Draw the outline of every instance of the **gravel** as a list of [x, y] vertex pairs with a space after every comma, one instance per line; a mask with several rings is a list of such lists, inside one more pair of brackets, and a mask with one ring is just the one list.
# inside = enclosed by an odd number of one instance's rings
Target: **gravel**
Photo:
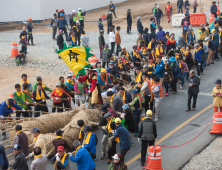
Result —
[[195, 170], [222, 170], [222, 159], [221, 155], [222, 147], [222, 137], [218, 137], [206, 148], [199, 154], [193, 157], [188, 164], [186, 164], [182, 170]]

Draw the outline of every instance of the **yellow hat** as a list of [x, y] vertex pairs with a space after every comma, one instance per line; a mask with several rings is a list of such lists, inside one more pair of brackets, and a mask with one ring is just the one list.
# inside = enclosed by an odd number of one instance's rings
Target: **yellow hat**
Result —
[[215, 32], [215, 29], [212, 29], [211, 32]]
[[104, 67], [101, 71], [103, 73], [107, 73], [107, 71]]
[[115, 121], [116, 125], [117, 124], [123, 123], [122, 122], [120, 118], [116, 118]]
[[147, 110], [146, 115], [149, 117], [153, 116], [152, 115], [152, 111], [151, 110]]

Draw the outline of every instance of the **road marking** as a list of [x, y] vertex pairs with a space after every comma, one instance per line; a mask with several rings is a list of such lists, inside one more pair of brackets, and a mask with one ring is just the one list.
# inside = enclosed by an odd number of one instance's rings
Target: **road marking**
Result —
[[[186, 121], [170, 132], [156, 142], [155, 144], [159, 144], [161, 143], [175, 133], [186, 125], [193, 120], [206, 111], [212, 107], [213, 107], [213, 104], [212, 104], [208, 106], [193, 116]], [[142, 154], [138, 154], [127, 162], [126, 163], [127, 166], [134, 162], [135, 161], [142, 156], [140, 155]], [[147, 150], [148, 152], [148, 149]]]
[[[208, 96], [212, 97], [212, 94], [211, 93], [199, 92], [198, 95], [201, 95]], [[187, 91], [181, 90], [176, 91], [178, 92], [181, 93], [179, 92], [186, 93], [187, 93]]]

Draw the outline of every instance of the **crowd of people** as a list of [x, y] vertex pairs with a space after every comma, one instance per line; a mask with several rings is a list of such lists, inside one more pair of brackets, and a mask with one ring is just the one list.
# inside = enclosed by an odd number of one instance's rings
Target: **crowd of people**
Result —
[[[121, 29], [119, 25], [115, 27], [112, 23], [113, 13], [116, 18], [114, 3], [110, 2], [107, 18], [107, 34], [109, 34], [110, 48], [104, 37], [104, 27], [102, 23], [102, 19], [99, 19], [98, 26], [100, 34], [98, 38], [101, 62], [97, 62], [95, 68], [91, 67], [86, 69], [86, 75], [80, 74], [74, 77], [71, 72], [68, 72], [66, 82], [64, 76], [59, 78], [54, 90], [45, 85], [41, 76], [36, 77], [36, 81], [33, 85], [29, 82], [27, 74], [22, 74], [22, 79], [20, 84], [15, 84], [15, 91], [10, 98], [0, 104], [1, 125], [7, 120], [3, 117], [10, 117], [11, 113], [15, 113], [18, 120], [21, 115], [24, 117], [39, 117], [41, 113], [46, 114], [49, 112], [46, 104], [47, 100], [53, 100], [53, 105], [52, 112], [62, 112], [65, 110], [71, 110], [71, 100], [76, 107], [85, 102], [89, 95], [92, 99], [90, 109], [98, 109], [94, 106], [99, 103], [101, 106], [100, 110], [102, 117], [97, 126], [101, 127], [103, 132], [103, 136], [101, 140], [101, 160], [108, 159], [109, 169], [119, 169], [126, 170], [127, 166], [124, 162], [124, 158], [127, 153], [134, 144], [131, 139], [131, 132], [138, 138], [138, 142], [141, 143], [141, 165], [144, 166], [146, 159], [147, 147], [153, 145], [157, 139], [157, 132], [156, 123], [163, 113], [160, 108], [165, 93], [166, 98], [170, 93], [177, 94], [178, 82], [181, 91], [185, 85], [188, 85], [188, 94], [187, 107], [186, 111], [195, 111], [197, 98], [199, 92], [200, 78], [203, 74], [205, 68], [219, 59], [217, 51], [222, 40], [221, 32], [222, 22], [222, 13], [218, 20], [216, 15], [215, 21], [209, 24], [201, 24], [197, 37], [190, 26], [189, 13], [189, 1], [178, 0], [177, 4], [178, 8], [178, 13], [183, 12], [183, 6], [187, 9], [185, 16], [181, 24], [183, 31], [176, 42], [174, 33], [165, 32], [160, 23], [163, 13], [156, 2], [152, 10], [153, 16], [150, 20], [150, 34], [148, 28], [143, 28], [141, 16], [137, 18], [137, 25], [138, 37], [132, 49], [127, 49], [121, 45]], [[73, 142], [73, 146], [75, 149], [75, 154], [72, 153], [68, 144], [62, 137], [64, 132], [59, 129], [56, 132], [57, 137], [53, 142], [55, 147], [56, 155], [50, 160], [56, 169], [70, 169], [69, 162], [76, 162], [78, 169], [91, 170], [95, 170], [95, 166], [98, 139], [92, 128], [81, 119], [76, 122], [80, 128], [79, 139]], [[14, 128], [17, 134], [14, 139], [14, 144], [13, 151], [16, 156], [15, 162], [9, 165], [5, 153], [4, 148], [0, 147], [0, 156], [3, 155], [0, 164], [5, 170], [9, 166], [14, 168], [28, 169], [26, 158], [27, 156], [35, 158], [31, 165], [31, 170], [40, 169], [46, 169], [47, 157], [45, 140], [41, 136], [38, 126], [32, 130], [35, 145], [32, 153], [29, 152], [27, 135], [22, 132], [22, 126], [18, 125]], [[89, 46], [89, 37], [85, 34], [84, 27], [84, 16], [87, 13], [80, 8], [78, 14], [73, 10], [68, 20], [64, 10], [57, 10], [51, 22], [53, 32], [52, 37], [54, 40], [58, 29], [57, 44], [61, 50], [65, 44], [63, 34], [64, 32], [68, 46]], [[30, 17], [27, 27], [27, 33], [25, 26], [20, 34], [22, 46], [20, 53], [16, 58], [17, 65], [24, 64], [28, 46], [30, 39], [33, 46], [32, 29], [34, 25]], [[216, 80], [216, 86], [213, 90], [212, 95], [215, 98], [213, 103], [215, 112], [222, 108], [221, 102], [221, 80]], [[132, 24], [131, 9], [127, 9], [127, 33], [130, 34]], [[168, 22], [172, 21], [170, 18], [173, 9], [169, 2], [167, 2], [166, 10], [168, 17]], [[110, 102], [104, 103], [101, 95], [104, 90]], [[214, 7], [216, 2], [213, 2], [210, 13], [215, 14]], [[193, 1], [194, 13], [196, 12], [197, 2]], [[116, 152], [116, 146], [118, 142], [120, 145], [120, 151]], [[6, 140], [6, 133], [2, 132], [2, 140]], [[68, 22], [71, 28], [69, 34], [67, 30]], [[132, 90], [128, 90], [125, 85], [131, 85]], [[192, 68], [196, 66], [196, 73]], [[34, 116], [31, 108], [34, 107]], [[142, 114], [144, 108], [145, 114]]]

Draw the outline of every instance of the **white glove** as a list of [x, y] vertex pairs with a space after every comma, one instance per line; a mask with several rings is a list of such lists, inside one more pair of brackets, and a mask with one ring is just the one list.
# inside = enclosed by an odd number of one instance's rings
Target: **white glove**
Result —
[[31, 153], [30, 152], [29, 157], [33, 157], [33, 153]]
[[42, 102], [45, 102], [44, 98], [43, 100], [42, 98]]
[[157, 138], [156, 137], [155, 142], [157, 142]]
[[13, 110], [13, 113], [16, 113], [16, 110]]
[[107, 85], [107, 83], [104, 84]]
[[26, 109], [22, 108], [22, 112], [25, 112], [25, 110]]
[[165, 72], [165, 75], [167, 75], [167, 72]]
[[56, 96], [55, 100], [59, 100], [58, 96], [57, 98]]
[[199, 67], [201, 64], [202, 63], [198, 63]]
[[49, 99], [54, 100], [52, 97]]
[[58, 154], [57, 152], [55, 156], [56, 156], [57, 158]]
[[56, 156], [56, 157], [57, 162], [61, 161], [60, 160], [59, 156]]
[[140, 63], [143, 64], [143, 62]]
[[138, 137], [138, 142], [141, 143], [141, 139], [139, 138]]
[[26, 104], [29, 104], [28, 100], [27, 102], [26, 100]]
[[90, 89], [89, 91], [88, 89], [88, 93], [91, 93]]
[[72, 153], [70, 152], [67, 153], [69, 154], [67, 155], [72, 156]]

